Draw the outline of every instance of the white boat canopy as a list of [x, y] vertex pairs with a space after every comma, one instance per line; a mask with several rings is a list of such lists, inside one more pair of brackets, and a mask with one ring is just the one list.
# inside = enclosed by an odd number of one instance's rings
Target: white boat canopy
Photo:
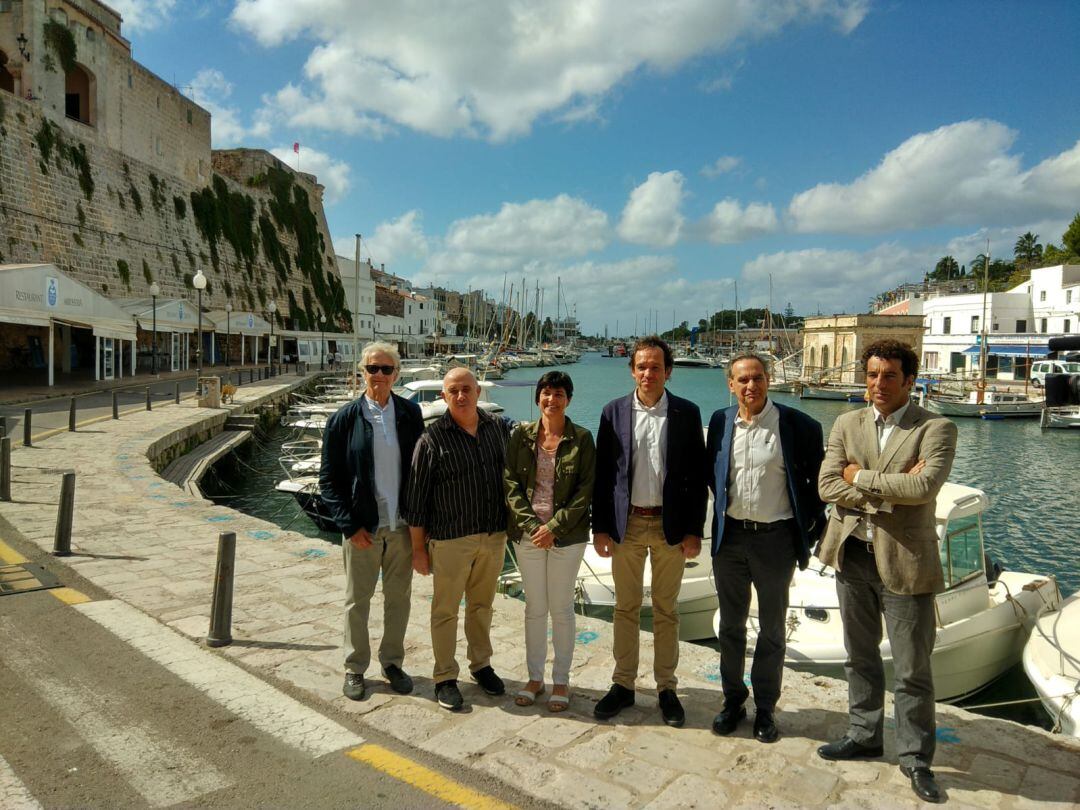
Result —
[[[0, 322], [48, 328], [48, 385], [55, 383], [54, 324], [91, 330], [95, 338], [96, 354], [102, 341], [131, 341], [131, 370], [134, 374], [134, 350], [137, 333], [134, 317], [111, 300], [65, 274], [52, 264], [0, 264]], [[101, 364], [95, 358], [95, 380]]]

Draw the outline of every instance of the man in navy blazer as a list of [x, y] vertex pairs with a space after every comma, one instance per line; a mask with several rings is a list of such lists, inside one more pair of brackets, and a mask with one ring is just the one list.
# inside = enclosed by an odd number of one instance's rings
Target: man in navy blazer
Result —
[[603, 410], [597, 437], [597, 456], [593, 508], [594, 545], [601, 556], [611, 556], [616, 601], [613, 626], [615, 663], [612, 688], [593, 710], [596, 717], [607, 720], [634, 703], [634, 690], [638, 669], [640, 621], [645, 560], [650, 560], [654, 642], [654, 673], [662, 716], [667, 725], [682, 726], [686, 717], [675, 691], [679, 646], [677, 601], [686, 559], [699, 555], [707, 498], [704, 476], [704, 442], [700, 412], [695, 404], [664, 390], [674, 365], [672, 351], [662, 339], [652, 336], [637, 341], [629, 362], [636, 385], [635, 392], [608, 403]]
[[768, 744], [780, 738], [773, 714], [780, 692], [785, 651], [785, 625], [790, 584], [796, 564], [806, 569], [811, 545], [824, 526], [824, 505], [818, 496], [817, 479], [824, 455], [823, 434], [820, 424], [802, 412], [768, 399], [769, 374], [765, 359], [750, 353], [734, 357], [728, 365], [728, 386], [739, 404], [714, 412], [709, 425], [707, 447], [708, 484], [715, 496], [712, 532], [712, 554], [720, 617], [718, 634], [724, 707], [713, 721], [713, 730], [720, 735], [730, 734], [747, 715], [743, 705], [750, 693], [743, 680], [747, 622], [752, 584], [757, 592], [759, 632], [750, 673], [755, 703], [754, 737]]

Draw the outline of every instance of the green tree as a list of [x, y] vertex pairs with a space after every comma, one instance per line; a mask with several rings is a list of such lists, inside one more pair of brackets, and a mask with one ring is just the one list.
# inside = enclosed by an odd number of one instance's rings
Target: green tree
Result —
[[937, 263], [934, 269], [930, 274], [930, 278], [936, 280], [947, 280], [950, 278], [959, 276], [960, 266], [954, 257], [950, 256], [943, 256]]
[[1077, 213], [1062, 237], [1063, 246], [1068, 250], [1072, 257], [1076, 258], [1080, 258], [1080, 213]]
[[1038, 236], [1029, 231], [1018, 237], [1014, 246], [1014, 257], [1019, 268], [1029, 268], [1041, 262], [1044, 247], [1038, 243]]

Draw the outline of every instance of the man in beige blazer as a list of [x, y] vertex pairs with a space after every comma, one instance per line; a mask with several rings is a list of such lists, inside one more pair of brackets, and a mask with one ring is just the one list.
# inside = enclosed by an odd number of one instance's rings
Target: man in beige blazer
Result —
[[906, 345], [894, 340], [880, 340], [867, 347], [862, 356], [870, 407], [841, 415], [833, 425], [819, 479], [819, 495], [834, 506], [816, 555], [835, 570], [847, 658], [845, 669], [849, 686], [849, 730], [843, 738], [818, 748], [819, 756], [834, 761], [882, 756], [885, 680], [881, 655], [882, 615], [891, 645], [895, 675], [894, 704], [899, 766], [920, 799], [934, 803], [943, 799], [930, 768], [935, 750], [934, 692], [930, 662], [936, 631], [934, 594], [944, 589], [935, 524], [935, 497], [951, 471], [958, 432], [950, 420], [934, 415], [909, 399], [918, 366], [917, 355]]

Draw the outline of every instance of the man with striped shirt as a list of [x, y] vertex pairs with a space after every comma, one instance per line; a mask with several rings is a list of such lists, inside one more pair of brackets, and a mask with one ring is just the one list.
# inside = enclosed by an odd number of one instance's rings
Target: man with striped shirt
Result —
[[421, 575], [433, 575], [431, 622], [435, 691], [439, 705], [455, 712], [465, 704], [457, 684], [458, 668], [456, 653], [459, 605], [464, 594], [466, 604], [464, 625], [471, 676], [488, 695], [502, 695], [506, 687], [490, 665], [492, 607], [504, 558], [507, 521], [502, 475], [511, 423], [478, 409], [479, 383], [467, 368], [455, 368], [443, 378], [443, 395], [448, 409], [419, 439], [413, 457], [405, 516], [410, 528], [414, 570]]

